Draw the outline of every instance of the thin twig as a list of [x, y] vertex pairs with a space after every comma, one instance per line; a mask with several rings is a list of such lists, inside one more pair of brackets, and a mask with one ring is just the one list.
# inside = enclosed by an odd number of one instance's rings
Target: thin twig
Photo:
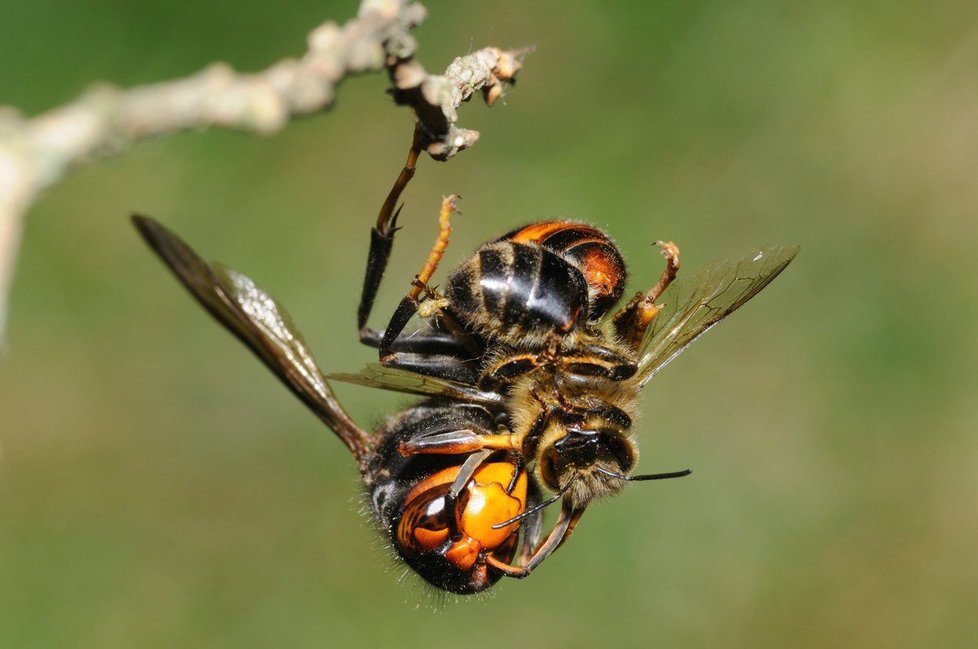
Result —
[[328, 21], [309, 33], [307, 52], [299, 59], [284, 59], [257, 73], [240, 73], [223, 63], [216, 63], [187, 78], [124, 89], [99, 82], [72, 102], [32, 118], [25, 118], [14, 108], [0, 106], [0, 339], [5, 328], [8, 297], [24, 216], [44, 189], [60, 181], [72, 168], [96, 158], [122, 154], [139, 140], [213, 126], [241, 129], [263, 135], [279, 131], [294, 117], [326, 110], [334, 103], [336, 87], [347, 75], [388, 70], [396, 103], [412, 107], [422, 127], [423, 147], [434, 159], [445, 160], [475, 143], [479, 133], [456, 126], [458, 106], [479, 89], [491, 105], [519, 68], [520, 53], [487, 48], [456, 59], [443, 75], [429, 75], [414, 57], [418, 46], [410, 31], [426, 17], [424, 6], [407, 0], [362, 0], [357, 17], [340, 26]]

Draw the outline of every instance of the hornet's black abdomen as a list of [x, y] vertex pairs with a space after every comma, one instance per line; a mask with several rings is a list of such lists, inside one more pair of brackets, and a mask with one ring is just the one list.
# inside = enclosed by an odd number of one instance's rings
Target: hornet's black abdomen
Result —
[[482, 247], [448, 278], [447, 292], [453, 314], [469, 327], [486, 335], [507, 337], [534, 332], [545, 333], [549, 332], [568, 333], [588, 311], [588, 285], [582, 273], [556, 253], [538, 245], [499, 241]]

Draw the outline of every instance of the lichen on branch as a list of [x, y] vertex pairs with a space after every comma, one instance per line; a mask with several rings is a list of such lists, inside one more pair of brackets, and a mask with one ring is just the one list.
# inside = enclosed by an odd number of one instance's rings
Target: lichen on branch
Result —
[[479, 90], [490, 105], [501, 95], [505, 82], [511, 82], [520, 66], [521, 52], [506, 52], [492, 46], [455, 59], [443, 75], [429, 75], [415, 57], [418, 46], [411, 32], [427, 15], [423, 5], [406, 0], [362, 0], [357, 16], [341, 26], [328, 21], [309, 33], [306, 53], [299, 59], [284, 59], [257, 73], [241, 73], [224, 63], [214, 63], [197, 73], [184, 78], [125, 89], [98, 82], [72, 102], [29, 119], [13, 108], [0, 106], [0, 338], [6, 321], [7, 302], [24, 216], [44, 189], [58, 182], [74, 167], [100, 157], [122, 154], [139, 140], [208, 127], [236, 128], [263, 135], [279, 131], [294, 117], [325, 111], [333, 105], [338, 84], [349, 75], [387, 70], [396, 103], [412, 107], [421, 126], [423, 148], [435, 159], [446, 160], [475, 143], [479, 132], [457, 126], [457, 107]]

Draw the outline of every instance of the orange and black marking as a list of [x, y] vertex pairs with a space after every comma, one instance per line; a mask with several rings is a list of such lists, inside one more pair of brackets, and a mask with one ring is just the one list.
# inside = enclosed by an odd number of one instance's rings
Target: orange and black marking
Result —
[[459, 473], [458, 467], [450, 467], [436, 473], [415, 485], [405, 497], [406, 505], [397, 530], [397, 539], [401, 548], [416, 555], [433, 552], [443, 556], [448, 563], [463, 572], [470, 572], [483, 555], [501, 550], [505, 554], [511, 552], [519, 526], [517, 522], [495, 530], [493, 526], [516, 517], [525, 510], [527, 494], [527, 474], [510, 462], [489, 462], [479, 467], [460, 494], [453, 512], [447, 510], [449, 488]]
[[608, 311], [620, 298], [628, 281], [625, 263], [614, 243], [599, 229], [581, 223], [554, 220], [531, 224], [509, 233], [501, 238], [517, 243], [532, 243], [556, 252], [575, 265], [583, 275], [589, 287], [590, 306], [589, 319], [596, 319]]

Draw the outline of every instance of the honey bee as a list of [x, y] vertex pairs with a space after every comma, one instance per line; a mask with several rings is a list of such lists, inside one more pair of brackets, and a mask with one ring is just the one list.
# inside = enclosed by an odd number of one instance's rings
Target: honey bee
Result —
[[[696, 275], [679, 277], [679, 250], [672, 242], [657, 242], [666, 266], [654, 287], [631, 298], [620, 310], [610, 313], [625, 291], [628, 273], [619, 249], [602, 230], [570, 221], [542, 221], [513, 230], [483, 245], [447, 276], [443, 293], [429, 283], [448, 245], [457, 197], [443, 199], [437, 238], [423, 266], [382, 332], [367, 326], [391, 251], [400, 211], [394, 207], [413, 174], [421, 149], [418, 129], [406, 162], [373, 227], [358, 315], [360, 342], [377, 348], [379, 362], [356, 374], [323, 374], [285, 310], [247, 276], [218, 264], [207, 264], [177, 236], [147, 216], [132, 217], [143, 238], [206, 310], [241, 340], [343, 441], [358, 463], [370, 511], [399, 556], [426, 581], [450, 593], [469, 594], [484, 591], [504, 576], [525, 578], [569, 537], [591, 501], [619, 492], [627, 482], [682, 477], [690, 471], [632, 475], [639, 456], [632, 429], [641, 388], [688, 345], [759, 292], [789, 264], [799, 249], [791, 246], [762, 247], [736, 263], [716, 262]], [[422, 396], [424, 401], [390, 417], [373, 434], [358, 427], [335, 398], [328, 380], [332, 379]], [[543, 508], [560, 501], [562, 507], [552, 530], [543, 538]], [[423, 321], [415, 330], [406, 329], [416, 315]]]
[[[759, 292], [789, 264], [799, 250], [794, 246], [761, 247], [737, 263], [714, 262], [696, 276], [678, 279], [679, 249], [671, 242], [656, 242], [667, 264], [656, 284], [647, 292], [639, 292], [613, 315], [608, 313], [626, 291], [626, 265], [617, 247], [605, 233], [589, 225], [568, 221], [545, 221], [523, 226], [483, 245], [447, 276], [444, 293], [428, 286], [448, 244], [457, 196], [443, 199], [437, 237], [431, 253], [383, 332], [372, 331], [365, 325], [393, 243], [397, 212], [382, 213], [375, 227], [359, 316], [361, 340], [378, 348], [379, 363], [358, 374], [329, 375], [338, 380], [403, 391], [403, 381], [393, 371], [435, 378], [498, 396], [498, 402], [485, 405], [499, 423], [494, 433], [465, 427], [415, 435], [398, 445], [402, 456], [445, 455], [455, 457], [482, 452], [512, 452], [533, 468], [533, 476], [553, 495], [498, 525], [508, 525], [538, 515], [542, 508], [561, 500], [561, 512], [548, 537], [534, 546], [532, 535], [525, 536], [523, 557], [515, 565], [490, 554], [484, 559], [493, 569], [512, 577], [526, 577], [569, 537], [591, 501], [618, 493], [627, 482], [683, 477], [689, 470], [631, 476], [639, 455], [631, 427], [638, 414], [638, 394], [651, 378], [692, 342]], [[405, 334], [405, 327], [416, 314], [426, 322], [421, 328]], [[428, 396], [447, 396], [434, 384], [429, 384]]]

